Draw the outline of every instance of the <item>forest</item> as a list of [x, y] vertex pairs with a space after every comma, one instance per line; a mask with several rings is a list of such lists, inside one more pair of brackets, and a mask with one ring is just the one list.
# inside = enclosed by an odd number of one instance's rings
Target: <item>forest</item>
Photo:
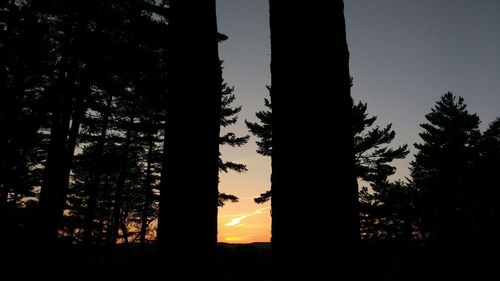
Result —
[[[352, 99], [351, 88], [357, 79], [350, 74], [343, 1], [268, 0], [271, 35], [271, 78], [264, 110], [256, 112], [254, 120], [245, 120], [248, 135], [232, 132], [243, 106], [237, 103], [237, 89], [223, 79], [224, 69], [218, 45], [229, 38], [217, 30], [216, 0], [5, 0], [0, 6], [0, 280], [236, 280], [493, 280], [499, 274], [500, 188], [500, 115], [482, 131], [478, 114], [469, 111], [466, 99], [451, 92], [436, 93], [436, 103], [424, 113], [417, 144], [395, 145], [396, 132], [391, 124], [379, 125], [377, 116], [369, 114], [367, 103]], [[218, 210], [228, 204], [238, 204], [239, 196], [218, 191], [220, 173], [231, 171], [243, 174], [248, 168], [244, 163], [228, 160], [220, 150], [221, 146], [243, 147], [253, 138], [257, 139], [258, 154], [271, 159], [272, 171], [270, 191], [255, 195], [255, 204], [271, 203], [272, 235], [270, 243], [237, 244], [217, 243]], [[395, 180], [395, 161], [409, 157], [411, 145], [415, 152], [408, 178]], [[318, 242], [317, 236], [329, 238]]]

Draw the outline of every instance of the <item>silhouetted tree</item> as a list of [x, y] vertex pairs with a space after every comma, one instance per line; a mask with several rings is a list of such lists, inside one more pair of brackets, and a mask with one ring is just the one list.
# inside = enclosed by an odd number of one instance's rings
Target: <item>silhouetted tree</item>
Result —
[[140, 204], [142, 204], [142, 210], [140, 210], [140, 230], [139, 235], [141, 244], [146, 244], [146, 238], [152, 230], [149, 226], [152, 222], [156, 220], [158, 214], [157, 209], [157, 196], [155, 191], [159, 190], [161, 167], [161, 160], [162, 156], [161, 143], [163, 143], [163, 139], [161, 135], [163, 125], [162, 122], [155, 121], [155, 117], [148, 119], [149, 126], [146, 126], [147, 129], [144, 135], [146, 150], [143, 156], [143, 166], [145, 170], [143, 173], [144, 196]]
[[[234, 87], [229, 87], [225, 82], [222, 86], [222, 91], [221, 126], [225, 128], [237, 123], [238, 119], [238, 115], [242, 107], [240, 106], [233, 107], [232, 104], [236, 98], [234, 94]], [[241, 136], [241, 137], [232, 132], [228, 132], [219, 137], [220, 145], [228, 145], [234, 147], [240, 147], [247, 143], [249, 139], [249, 135]], [[224, 161], [222, 158], [222, 153], [219, 156], [219, 173], [233, 171], [240, 173], [247, 171], [246, 165], [229, 161]], [[235, 195], [219, 193], [218, 202], [219, 207], [224, 206], [226, 202], [238, 203], [238, 199]]]
[[[388, 164], [397, 159], [403, 159], [408, 153], [407, 145], [402, 145], [395, 149], [387, 147], [395, 139], [395, 133], [392, 129], [392, 123], [382, 128], [378, 126], [372, 127], [377, 119], [376, 115], [370, 118], [366, 112], [367, 105], [360, 102], [353, 106], [352, 110], [354, 141], [356, 175], [358, 179], [366, 182], [373, 186], [387, 183], [388, 177], [394, 174], [396, 168]], [[271, 104], [268, 99], [265, 99], [265, 105], [267, 109], [256, 113], [259, 122], [253, 122], [245, 121], [251, 133], [257, 137], [257, 153], [265, 156], [271, 156], [272, 150], [272, 128], [271, 119], [272, 113]], [[267, 202], [270, 198], [270, 192], [266, 192], [254, 200], [258, 203], [262, 203]]]
[[[441, 266], [441, 271], [437, 275], [448, 276], [449, 272], [453, 272], [452, 276], [464, 278], [473, 274], [469, 269], [475, 266], [477, 257], [475, 253], [477, 241], [476, 227], [474, 219], [474, 203], [476, 195], [476, 187], [474, 183], [474, 164], [477, 153], [477, 146], [481, 135], [478, 127], [480, 122], [479, 117], [475, 114], [469, 113], [462, 97], [457, 97], [449, 92], [442, 96], [435, 106], [426, 116], [428, 122], [420, 125], [424, 131], [419, 134], [423, 142], [414, 145], [418, 151], [415, 156], [415, 160], [411, 162], [411, 172], [412, 180], [418, 192], [417, 208], [421, 213], [421, 229], [426, 238], [436, 247], [444, 249], [449, 256]], [[455, 270], [458, 265], [461, 270]]]
[[[92, 233], [96, 232], [97, 237], [112, 244], [117, 240], [118, 228], [122, 228], [122, 234], [135, 235], [144, 243], [148, 227], [156, 215], [154, 211], [154, 189], [158, 188], [158, 176], [160, 172], [159, 156], [162, 139], [160, 132], [165, 118], [160, 104], [166, 88], [165, 79], [165, 40], [155, 34], [166, 32], [166, 20], [143, 9], [146, 2], [131, 1], [104, 7], [100, 14], [96, 14], [96, 23], [102, 32], [95, 32], [91, 38], [104, 47], [94, 51], [93, 59], [99, 61], [99, 67], [92, 74], [93, 81], [91, 93], [88, 98], [88, 109], [83, 124], [83, 133], [80, 138], [83, 151], [79, 159], [69, 210], [71, 215], [70, 221], [83, 216], [84, 241], [88, 244], [93, 240]], [[129, 224], [133, 229], [140, 228], [138, 233], [128, 231]], [[81, 205], [85, 205], [85, 213], [80, 213]], [[64, 229], [69, 233], [71, 229]]]
[[407, 145], [402, 145], [395, 148], [388, 147], [394, 140], [396, 134], [392, 127], [391, 123], [382, 128], [379, 126], [374, 126], [375, 121], [377, 120], [377, 116], [368, 117], [367, 111], [367, 105], [360, 102], [353, 106], [352, 112], [354, 137], [355, 160], [356, 174], [359, 179], [369, 183], [373, 187], [388, 182], [388, 178], [395, 173], [396, 168], [389, 164], [397, 159], [402, 159], [409, 153]]
[[[256, 117], [258, 118], [258, 122], [250, 122], [245, 119], [245, 124], [252, 134], [258, 138], [257, 143], [258, 148], [256, 152], [264, 156], [272, 156], [272, 108], [271, 103], [268, 99], [264, 99], [265, 110], [262, 110], [256, 113]], [[267, 87], [268, 91], [271, 92], [271, 88]]]
[[[387, 146], [395, 139], [395, 132], [391, 129], [393, 125], [389, 124], [383, 128], [373, 126], [377, 118], [376, 116], [368, 117], [366, 104], [360, 102], [352, 107], [354, 140], [355, 164], [356, 176], [364, 185], [360, 191], [361, 223], [361, 232], [364, 238], [409, 238], [413, 236], [416, 217], [414, 209], [414, 190], [410, 189], [413, 186], [400, 182], [390, 183], [388, 178], [395, 173], [395, 167], [389, 164], [397, 159], [403, 159], [408, 153], [407, 145], [403, 145], [394, 149]], [[247, 126], [252, 134], [257, 137], [258, 153], [265, 156], [271, 156], [272, 148], [271, 103], [265, 98], [265, 105], [267, 109], [256, 113], [259, 122], [252, 122], [246, 121]], [[256, 203], [262, 204], [271, 200], [271, 191], [266, 191], [254, 199]]]
[[[66, 160], [74, 157], [76, 144], [81, 148], [76, 154], [76, 165], [65, 166], [61, 186], [57, 208], [62, 214], [56, 228], [63, 237], [75, 241], [83, 241], [87, 244], [106, 241], [112, 244], [126, 234], [134, 241], [146, 242], [146, 237], [152, 233], [148, 228], [157, 217], [157, 203], [161, 149], [159, 143], [164, 141], [159, 129], [165, 126], [164, 109], [160, 107], [166, 88], [166, 68], [165, 53], [168, 36], [165, 4], [147, 0], [131, 1], [112, 1], [100, 4], [94, 1], [76, 3], [71, 6], [68, 1], [39, 3], [34, 6], [19, 4], [13, 11], [20, 21], [11, 23], [12, 31], [18, 41], [9, 39], [10, 47], [5, 49], [5, 57], [20, 59], [11, 65], [19, 65], [26, 69], [13, 76], [20, 81], [26, 81], [25, 76], [41, 68], [52, 72], [41, 74], [45, 80], [39, 81], [30, 77], [30, 83], [24, 83], [12, 97], [21, 98], [20, 91], [30, 91], [31, 96], [26, 95], [26, 102], [19, 107], [19, 113], [23, 108], [29, 108], [26, 112], [37, 114], [24, 121], [20, 116], [10, 115], [11, 120], [25, 123], [16, 130], [23, 128], [35, 135], [27, 139], [35, 146], [30, 148], [25, 170], [17, 168], [18, 174], [26, 179], [26, 193], [20, 183], [11, 186], [11, 192], [0, 192], [1, 197], [12, 203], [12, 195], [17, 193], [15, 202], [27, 202], [23, 197], [35, 196], [31, 191], [38, 185], [39, 172], [45, 167], [46, 174], [51, 171], [50, 165], [46, 165], [42, 139], [55, 132], [53, 123], [55, 116], [46, 112], [57, 110], [67, 111], [64, 128], [71, 130], [71, 136], [64, 139], [70, 144]], [[225, 85], [221, 90], [224, 97], [222, 103], [221, 125], [229, 126], [235, 123], [241, 107], [233, 107], [234, 96], [232, 87]], [[222, 145], [240, 146], [247, 142], [248, 136], [239, 137], [230, 131], [219, 138]], [[221, 171], [245, 172], [246, 165], [220, 160], [219, 164]], [[61, 69], [63, 51], [76, 61], [73, 75], [66, 76], [68, 69]], [[225, 202], [237, 202], [238, 197], [228, 194], [220, 194], [216, 204], [223, 206]], [[67, 94], [58, 86], [61, 81], [72, 77], [74, 83], [65, 83], [74, 88], [74, 92]], [[14, 44], [27, 44], [43, 46], [38, 53], [25, 48], [14, 48]], [[52, 102], [56, 96], [71, 100], [60, 106]], [[39, 220], [38, 231], [48, 231], [49, 227], [42, 226], [44, 220]], [[30, 30], [40, 17], [46, 21]], [[22, 145], [20, 141], [6, 140], [6, 144]], [[217, 34], [218, 42], [227, 39], [225, 35]], [[61, 146], [52, 142], [52, 148], [62, 151]], [[42, 67], [34, 67], [41, 61], [47, 64]], [[11, 112], [16, 107], [9, 101]], [[6, 163], [12, 166], [14, 157]], [[30, 50], [32, 57], [24, 53]], [[50, 237], [53, 242], [58, 235]], [[133, 136], [127, 141], [126, 135]]]
[[[237, 123], [238, 119], [238, 114], [240, 113], [242, 106], [233, 107], [232, 104], [236, 98], [234, 94], [234, 87], [230, 87], [226, 84], [223, 84], [222, 89], [222, 96], [221, 119], [221, 126], [225, 128]], [[250, 135], [240, 136], [236, 136], [236, 134], [232, 132], [228, 132], [220, 136], [220, 145], [228, 145], [234, 147], [240, 147], [247, 143], [249, 139]], [[246, 165], [232, 162], [230, 161], [225, 161], [219, 156], [219, 170], [226, 173], [230, 170], [240, 173], [247, 171]]]
[[48, 25], [42, 17], [37, 23], [37, 15], [33, 13], [32, 6], [28, 3], [17, 1], [3, 1], [0, 7], [0, 60], [2, 65], [0, 69], [0, 126], [2, 130], [0, 137], [0, 205], [0, 244], [7, 246], [12, 245], [11, 239], [25, 239], [34, 214], [35, 188], [41, 184], [41, 162], [45, 157], [45, 137], [39, 130], [47, 124], [48, 112], [47, 95], [45, 91], [53, 69], [49, 62], [52, 54], [50, 45], [44, 38]]
[[[257, 142], [257, 153], [262, 154], [260, 155], [271, 157], [272, 155], [272, 109], [271, 102], [265, 98], [264, 101], [265, 109], [260, 111], [255, 114], [258, 119], [258, 122], [250, 122], [247, 120], [245, 120], [245, 124], [251, 133], [258, 138]], [[253, 198], [256, 203], [261, 204], [268, 202], [271, 198], [271, 189], [259, 195], [257, 198]], [[267, 86], [269, 93], [271, 93], [271, 88]]]
[[498, 118], [492, 122], [482, 136], [479, 143], [479, 153], [480, 151], [479, 167], [481, 183], [481, 191], [479, 192], [480, 208], [484, 208], [481, 212], [488, 216], [483, 218], [483, 222], [481, 224], [489, 228], [485, 231], [491, 234], [498, 233], [497, 229], [498, 225], [492, 222], [498, 221], [498, 217], [500, 216], [500, 207], [497, 203], [497, 200], [500, 196], [500, 191], [497, 187], [497, 174], [500, 169], [500, 118]]
[[409, 151], [406, 144], [393, 148], [389, 147], [395, 137], [395, 132], [392, 128], [392, 123], [384, 127], [374, 126], [377, 116], [369, 117], [366, 111], [368, 106], [360, 102], [352, 109], [354, 138], [355, 166], [355, 173], [357, 178], [362, 186], [360, 193], [361, 232], [363, 237], [394, 238], [411, 238], [415, 224], [412, 199], [413, 191], [410, 186], [401, 182], [390, 183], [389, 177], [395, 174], [396, 169], [391, 162], [395, 160], [405, 158]]
[[[26, 233], [33, 237], [36, 245], [25, 243], [26, 251], [19, 249], [21, 253], [36, 249], [50, 265], [55, 265], [56, 255], [61, 249], [55, 243], [58, 236], [79, 241], [84, 233], [113, 237], [118, 224], [124, 236], [133, 234], [127, 228], [128, 224], [141, 220], [146, 226], [155, 218], [159, 168], [160, 134], [158, 129], [164, 127], [164, 116], [156, 117], [163, 109], [158, 108], [165, 91], [165, 42], [167, 38], [165, 14], [167, 8], [152, 0], [122, 1], [1, 1], [0, 6], [0, 93], [0, 123], [2, 130], [0, 137], [0, 218], [2, 243], [9, 241], [7, 237], [23, 240]], [[135, 98], [134, 107], [127, 108], [134, 114], [124, 114], [122, 103], [128, 99], [123, 93], [131, 93]], [[127, 131], [133, 136], [128, 147], [123, 144]], [[128, 129], [123, 121], [132, 119], [134, 124]], [[83, 123], [85, 135], [79, 133]], [[44, 271], [50, 272], [53, 267], [47, 266]], [[78, 162], [73, 165], [75, 155]], [[145, 141], [148, 135], [152, 141]]]
[[478, 142], [481, 135], [478, 127], [480, 122], [479, 117], [475, 114], [469, 113], [462, 97], [457, 98], [451, 93], [447, 93], [440, 98], [436, 105], [426, 117], [428, 123], [420, 124], [424, 131], [419, 134], [423, 142], [414, 145], [418, 151], [411, 165], [411, 173], [412, 179], [422, 196], [422, 206], [423, 216], [422, 227], [429, 239], [441, 241], [456, 241], [465, 237], [466, 233], [470, 234], [471, 197], [474, 191], [471, 185], [471, 178]]
[[218, 202], [218, 206], [221, 207], [226, 206], [224, 205], [228, 202], [234, 203], [238, 203], [239, 202], [239, 198], [237, 196], [230, 194], [223, 193], [219, 193]]
[[400, 181], [394, 182], [386, 182], [368, 187], [363, 187], [360, 192], [361, 234], [363, 239], [391, 240], [407, 241], [418, 240], [422, 238], [418, 227], [419, 217], [415, 204], [418, 192], [417, 193], [413, 184]]
[[[126, 225], [126, 221], [128, 212], [125, 202], [127, 202], [126, 197], [129, 193], [127, 191], [135, 186], [142, 183], [137, 176], [141, 171], [137, 164], [138, 162], [138, 147], [134, 144], [134, 140], [136, 137], [136, 132], [134, 128], [136, 125], [136, 118], [132, 116], [125, 120], [125, 132], [119, 148], [118, 160], [119, 166], [112, 202], [112, 211], [110, 219], [110, 224], [107, 241], [112, 245], [116, 244], [118, 237], [118, 233], [122, 225]], [[128, 242], [127, 232], [126, 229], [122, 229], [122, 237], [124, 242]]]
[[483, 134], [479, 142], [479, 158], [477, 162], [477, 170], [475, 186], [477, 190], [475, 199], [477, 200], [473, 206], [475, 223], [478, 227], [477, 234], [480, 238], [478, 244], [485, 272], [491, 279], [498, 274], [498, 268], [496, 265], [500, 260], [498, 256], [498, 251], [500, 251], [500, 243], [497, 235], [500, 231], [498, 222], [500, 221], [500, 207], [498, 203], [498, 198], [500, 198], [500, 190], [498, 187], [498, 175], [500, 171], [500, 117], [496, 117], [498, 118], [490, 124], [488, 128]]
[[[214, 274], [217, 240], [217, 205], [218, 199], [219, 137], [221, 118], [221, 91], [222, 83], [220, 61], [218, 55], [218, 38], [215, 1], [199, 1], [171, 0], [169, 11], [169, 36], [168, 61], [169, 89], [166, 100], [166, 111], [165, 158], [161, 190], [159, 240], [162, 255], [168, 256], [165, 273], [171, 276], [183, 276], [188, 279], [213, 278]], [[193, 269], [206, 268], [203, 272], [198, 270], [184, 271], [188, 267]], [[191, 169], [193, 161], [196, 161], [196, 169]], [[185, 113], [188, 106], [189, 114]]]
[[[342, 1], [286, 1], [270, 0], [272, 101], [273, 110], [272, 119], [273, 128], [272, 151], [272, 242], [275, 271], [274, 278], [280, 280], [296, 278], [319, 279], [328, 279], [353, 273], [344, 271], [351, 263], [350, 255], [354, 258], [359, 237], [357, 186], [354, 169], [353, 135], [352, 130], [349, 61]], [[304, 193], [317, 194], [316, 199], [304, 204]], [[332, 231], [318, 230], [326, 222], [334, 223]], [[318, 239], [318, 235], [326, 237], [320, 245], [309, 244]], [[325, 252], [335, 256], [335, 261], [323, 257]]]
[[90, 13], [95, 3], [91, 1], [87, 2], [78, 1], [73, 4], [66, 0], [59, 3], [44, 3], [38, 7], [49, 17], [54, 13], [59, 16], [61, 28], [57, 30], [61, 33], [58, 48], [60, 58], [56, 65], [56, 77], [50, 89], [50, 139], [47, 151], [48, 155], [45, 167], [44, 181], [40, 192], [39, 215], [36, 238], [44, 245], [53, 245], [58, 236], [58, 232], [63, 215], [63, 211], [69, 189], [70, 174], [82, 117], [85, 111], [84, 100], [90, 86], [86, 77], [89, 64], [85, 60], [87, 48], [84, 50], [82, 41], [85, 37], [86, 26], [90, 21]]

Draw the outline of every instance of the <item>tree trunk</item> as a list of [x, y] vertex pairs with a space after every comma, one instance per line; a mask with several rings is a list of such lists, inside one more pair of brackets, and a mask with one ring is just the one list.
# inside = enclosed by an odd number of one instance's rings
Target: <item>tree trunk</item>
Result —
[[[291, 1], [270, 0], [272, 100], [273, 109], [272, 200], [272, 240], [275, 280], [303, 279], [312, 280], [332, 280], [337, 277], [352, 276], [347, 270], [351, 264], [359, 236], [359, 227], [357, 205], [357, 187], [354, 169], [353, 136], [351, 118], [352, 101], [350, 95], [349, 57], [346, 39], [342, 0], [316, 1]], [[304, 193], [315, 195], [314, 200], [305, 201]]]
[[2, 247], [7, 245], [3, 243], [8, 243], [8, 239], [10, 235], [10, 223], [11, 217], [9, 213], [8, 198], [9, 189], [1, 183], [0, 184], [0, 226], [3, 230], [4, 231], [0, 231], [0, 244]]
[[[20, 105], [18, 99], [24, 88], [19, 85], [25, 80], [21, 65], [12, 69], [13, 65], [9, 66], [2, 66], [0, 69], [0, 92], [2, 93], [0, 97], [0, 108], [1, 112], [0, 119], [0, 125], [3, 132], [0, 141], [0, 153], [2, 158], [0, 161], [0, 173], [3, 173], [0, 177], [0, 221], [0, 227], [6, 223], [8, 208], [8, 195], [15, 187], [12, 183], [11, 175], [15, 156], [18, 150], [17, 145], [17, 141], [12, 137], [15, 135], [14, 131], [19, 124], [20, 114], [22, 110]], [[0, 48], [0, 58], [7, 58], [13, 46], [9, 46], [8, 35], [17, 16], [13, 10], [17, 10], [14, 0], [10, 1], [3, 1], [0, 6], [4, 10], [3, 19], [5, 23], [3, 35], [8, 36], [0, 38], [3, 42]], [[9, 88], [9, 74], [15, 79]]]
[[111, 245], [115, 245], [117, 241], [118, 237], [118, 232], [121, 225], [122, 217], [122, 210], [124, 199], [126, 175], [127, 171], [126, 172], [127, 167], [122, 167], [120, 174], [117, 181], [116, 190], [113, 206], [111, 222], [111, 227], [109, 235], [108, 243]]
[[[218, 43], [215, 0], [171, 0], [169, 21], [170, 29], [168, 60], [169, 74], [169, 89], [167, 98], [165, 146], [164, 177], [161, 188], [161, 211], [160, 244], [165, 263], [165, 278], [179, 276], [187, 280], [215, 279], [215, 264], [217, 241], [217, 213], [219, 141], [221, 106], [221, 71], [218, 53]], [[192, 269], [184, 272], [185, 267]]]
[[152, 186], [151, 188], [152, 180], [152, 156], [154, 147], [152, 141], [150, 141], [148, 147], [147, 159], [146, 170], [146, 175], [144, 183], [144, 200], [141, 217], [140, 240], [140, 245], [145, 245], [148, 225], [148, 219], [150, 207], [152, 199]]
[[[63, 174], [70, 169], [66, 167], [67, 163], [67, 140], [69, 133], [71, 116], [70, 112], [71, 104], [71, 99], [68, 97], [71, 90], [69, 81], [63, 81], [63, 87], [59, 88], [56, 94], [55, 110], [52, 113], [52, 123], [50, 139], [43, 183], [40, 193], [38, 218], [35, 224], [35, 230], [33, 239], [36, 259], [45, 259], [52, 261], [57, 260], [57, 241], [59, 234], [59, 229], [63, 212], [64, 200], [63, 202], [62, 194], [66, 188], [69, 175]], [[55, 269], [54, 264], [49, 262], [49, 266], [35, 265], [34, 272], [38, 272], [39, 277], [43, 279], [48, 279], [53, 278]], [[68, 78], [71, 77], [70, 71], [68, 71]]]
[[[102, 175], [102, 168], [100, 167], [96, 170], [91, 182], [88, 187], [88, 195], [87, 206], [85, 214], [84, 223], [84, 236], [83, 238], [84, 244], [89, 245], [92, 243], [92, 233], [94, 224], [95, 214], [100, 183]], [[109, 95], [106, 101], [106, 108], [102, 118], [101, 130], [97, 145], [97, 154], [101, 158], [104, 152], [109, 124], [109, 120], [111, 113], [112, 100], [113, 96]]]
[[124, 242], [127, 246], [129, 243], [128, 239], [129, 235], [126, 223], [126, 221], [122, 220], [120, 224], [121, 230], [122, 230], [122, 234], [124, 241]]
[[132, 134], [131, 129], [133, 122], [134, 118], [130, 118], [129, 128], [126, 133], [125, 141], [123, 149], [121, 164], [119, 175], [117, 181], [112, 214], [111, 223], [111, 229], [108, 244], [115, 245], [117, 241], [119, 228], [122, 222], [122, 211], [124, 200], [127, 176], [128, 176], [129, 172], [128, 162], [129, 150], [132, 143]]
[[66, 160], [67, 138], [68, 138], [71, 115], [71, 111], [72, 89], [71, 85], [74, 81], [75, 63], [70, 53], [71, 43], [73, 35], [73, 25], [70, 21], [67, 26], [60, 72], [58, 81], [56, 81], [56, 87], [53, 93], [53, 107], [51, 121], [51, 129], [50, 140], [44, 178], [43, 186], [40, 193], [39, 209], [40, 209], [37, 230], [39, 231], [37, 239], [46, 245], [54, 243], [58, 236], [59, 218], [60, 217], [58, 208], [60, 200], [60, 194], [65, 184], [66, 175], [64, 175]]
[[3, 212], [6, 212], [8, 204], [8, 198], [9, 190], [6, 188], [4, 188], [3, 183], [1, 187], [0, 185], [0, 214], [2, 215], [6, 214]]
[[68, 123], [69, 129], [67, 133], [67, 140], [65, 146], [64, 156], [62, 169], [61, 174], [62, 177], [60, 191], [57, 199], [58, 201], [57, 206], [58, 216], [57, 221], [62, 221], [64, 209], [69, 191], [70, 183], [70, 176], [73, 163], [74, 156], [79, 134], [81, 122], [85, 111], [83, 103], [83, 92], [85, 88], [80, 89], [75, 89], [77, 95], [74, 101], [73, 111], [70, 124]]

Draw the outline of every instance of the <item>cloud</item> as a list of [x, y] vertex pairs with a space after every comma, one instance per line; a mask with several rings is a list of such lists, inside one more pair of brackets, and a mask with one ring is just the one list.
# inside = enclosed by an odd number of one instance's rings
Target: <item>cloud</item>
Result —
[[224, 226], [232, 227], [230, 226], [236, 226], [242, 223], [241, 222], [241, 221], [247, 218], [258, 215], [263, 214], [264, 211], [270, 209], [269, 205], [268, 207], [260, 208], [250, 213], [239, 216], [233, 219]]

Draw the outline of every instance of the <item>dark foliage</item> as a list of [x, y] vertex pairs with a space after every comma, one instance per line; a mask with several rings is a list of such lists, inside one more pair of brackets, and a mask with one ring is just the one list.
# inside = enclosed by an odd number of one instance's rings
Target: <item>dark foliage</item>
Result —
[[473, 176], [472, 172], [477, 151], [477, 147], [481, 134], [479, 130], [479, 116], [468, 112], [463, 98], [458, 98], [450, 93], [443, 95], [436, 105], [426, 117], [428, 123], [420, 124], [424, 130], [420, 135], [422, 142], [414, 145], [418, 151], [411, 165], [411, 174], [413, 182], [416, 186], [421, 196], [419, 209], [422, 210], [422, 229], [431, 240], [461, 240], [465, 237], [471, 237], [470, 227], [471, 223], [471, 205], [473, 201], [475, 191], [472, 180]]
[[[373, 125], [377, 121], [377, 116], [369, 117], [366, 111], [368, 106], [360, 102], [352, 106], [355, 161], [355, 168], [357, 179], [363, 184], [360, 191], [361, 223], [361, 230], [363, 238], [393, 238], [403, 235], [410, 239], [414, 234], [415, 214], [413, 197], [415, 196], [410, 185], [400, 182], [393, 183], [389, 182], [389, 177], [395, 173], [395, 167], [390, 164], [395, 160], [402, 159], [409, 153], [407, 145], [403, 145], [396, 148], [390, 148], [389, 146], [396, 136], [391, 124], [382, 128]], [[265, 98], [265, 105], [267, 109], [256, 113], [259, 122], [252, 122], [246, 121], [247, 126], [252, 134], [257, 137], [258, 153], [264, 156], [271, 156], [272, 148], [272, 129], [271, 120], [272, 112], [271, 103]], [[271, 200], [271, 191], [267, 191], [254, 199], [256, 203], [262, 204]]]
[[481, 136], [479, 129], [480, 118], [475, 114], [469, 113], [463, 98], [455, 96], [450, 91], [440, 98], [430, 112], [425, 116], [428, 122], [420, 125], [424, 129], [420, 135], [422, 142], [414, 145], [418, 151], [411, 165], [411, 174], [413, 183], [417, 189], [416, 208], [419, 212], [419, 226], [423, 235], [430, 244], [450, 254], [449, 258], [445, 260], [434, 260], [439, 269], [436, 275], [440, 277], [449, 276], [456, 278], [463, 278], [474, 276], [481, 279], [484, 272], [484, 262], [480, 254], [476, 207], [479, 188], [479, 182], [474, 172], [478, 154], [478, 146]]

